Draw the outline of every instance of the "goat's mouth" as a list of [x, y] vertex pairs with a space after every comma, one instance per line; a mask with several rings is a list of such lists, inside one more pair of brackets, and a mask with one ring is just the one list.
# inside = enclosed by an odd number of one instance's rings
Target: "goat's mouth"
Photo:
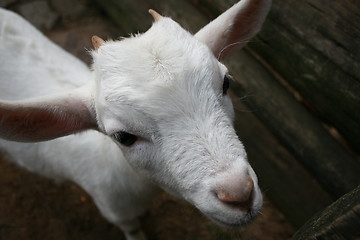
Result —
[[240, 218], [238, 218], [234, 220], [226, 221], [217, 217], [212, 216], [208, 216], [208, 218], [216, 224], [222, 227], [230, 229], [234, 229], [243, 227], [247, 225], [257, 216], [257, 212], [251, 211], [244, 216]]

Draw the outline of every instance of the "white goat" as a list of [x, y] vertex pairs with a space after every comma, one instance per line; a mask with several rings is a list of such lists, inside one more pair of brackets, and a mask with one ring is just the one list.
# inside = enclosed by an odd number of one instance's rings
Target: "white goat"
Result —
[[14, 161], [32, 171], [59, 180], [68, 179], [77, 183], [91, 195], [104, 217], [121, 228], [128, 239], [146, 239], [136, 218], [145, 211], [149, 201], [159, 186], [174, 195], [187, 200], [213, 221], [227, 227], [237, 227], [246, 223], [256, 215], [262, 206], [262, 197], [255, 174], [247, 160], [245, 151], [233, 128], [234, 114], [231, 101], [227, 93], [230, 76], [225, 66], [219, 62], [236, 48], [243, 46], [260, 28], [271, 5], [271, 0], [242, 0], [206, 26], [193, 36], [169, 18], [161, 16], [153, 10], [149, 11], [156, 21], [146, 33], [118, 41], [105, 41], [93, 36], [93, 71], [89, 70], [85, 65], [51, 42], [19, 16], [6, 10], [0, 9], [0, 98], [0, 136], [7, 140], [0, 140], [0, 146], [6, 150]]

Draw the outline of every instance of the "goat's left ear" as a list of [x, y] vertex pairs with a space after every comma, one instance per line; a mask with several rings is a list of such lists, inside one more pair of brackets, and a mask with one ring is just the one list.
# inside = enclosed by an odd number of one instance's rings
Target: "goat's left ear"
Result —
[[267, 14], [269, 12], [271, 4], [271, 0], [242, 0], [236, 4], [200, 30], [195, 36], [199, 40], [208, 45], [216, 57], [220, 60], [236, 49], [242, 47], [255, 35], [259, 32]]
[[91, 94], [87, 95], [81, 88], [72, 92], [66, 93], [59, 95], [27, 100], [26, 101], [6, 102], [4, 101], [0, 102], [0, 137], [10, 140], [25, 142], [31, 142], [48, 140], [78, 132], [88, 129], [97, 129], [96, 115], [92, 105]]

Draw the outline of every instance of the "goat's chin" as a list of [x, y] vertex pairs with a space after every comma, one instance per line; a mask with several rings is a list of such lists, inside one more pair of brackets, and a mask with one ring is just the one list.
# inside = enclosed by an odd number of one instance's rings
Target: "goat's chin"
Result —
[[221, 219], [217, 217], [211, 216], [205, 214], [210, 220], [221, 227], [229, 229], [237, 229], [243, 227], [247, 225], [258, 215], [259, 211], [252, 211], [250, 212], [249, 212], [243, 216], [234, 220], [232, 220], [226, 219], [228, 220]]

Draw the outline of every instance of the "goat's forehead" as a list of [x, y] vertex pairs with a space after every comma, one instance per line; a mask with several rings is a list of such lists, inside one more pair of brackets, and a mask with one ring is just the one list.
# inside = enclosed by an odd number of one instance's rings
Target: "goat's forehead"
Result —
[[[161, 102], [168, 104], [173, 98], [179, 100], [174, 102], [184, 102], [184, 98], [188, 100], [195, 96], [199, 95], [200, 88], [207, 89], [211, 89], [215, 83], [217, 89], [221, 89], [221, 79], [226, 69], [213, 55], [209, 48], [204, 44], [200, 42], [175, 22], [168, 18], [165, 18], [155, 23], [146, 33], [118, 41], [112, 42], [108, 42], [100, 48], [98, 52], [94, 54], [94, 67], [99, 74], [100, 98], [104, 100], [107, 107], [114, 106], [114, 108], [124, 103], [130, 103], [134, 106], [140, 104], [141, 106], [149, 104], [148, 109], [152, 109], [156, 106], [162, 106]], [[210, 81], [218, 78], [219, 81]], [[196, 88], [191, 88], [196, 85]]]
[[135, 81], [146, 81], [155, 80], [159, 82], [175, 80], [179, 74], [190, 71], [194, 71], [219, 64], [207, 46], [197, 40], [188, 32], [175, 22], [167, 17], [154, 23], [152, 27], [146, 32], [120, 41], [108, 42], [103, 46], [94, 55], [94, 64], [100, 71], [102, 79], [112, 78], [130, 78]]

